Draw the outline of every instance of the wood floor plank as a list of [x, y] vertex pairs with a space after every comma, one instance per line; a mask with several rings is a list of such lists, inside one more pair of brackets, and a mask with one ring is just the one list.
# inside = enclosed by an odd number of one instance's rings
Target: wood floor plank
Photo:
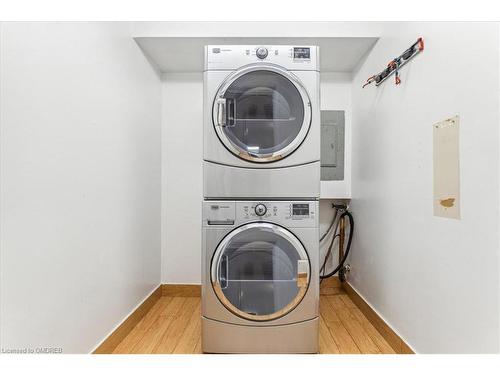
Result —
[[350, 309], [354, 309], [358, 307], [354, 304], [354, 303], [349, 297], [346, 293], [345, 293], [341, 295], [340, 298], [346, 306], [346, 307]]
[[323, 318], [325, 322], [325, 323], [332, 322], [340, 322], [340, 320], [334, 309], [331, 308], [330, 304], [327, 299], [327, 296], [320, 296], [320, 314]]
[[342, 287], [342, 283], [340, 282], [339, 278], [334, 276], [335, 277], [331, 277], [324, 279], [320, 280], [320, 288], [337, 287]]
[[189, 324], [192, 313], [199, 303], [199, 297], [185, 297], [180, 313], [171, 323], [165, 331], [152, 352], [166, 354], [172, 353]]
[[328, 327], [322, 317], [320, 317], [319, 326], [319, 350], [320, 354], [339, 354], [340, 351], [334, 340]]
[[357, 308], [355, 308], [350, 311], [361, 324], [366, 332], [377, 346], [382, 354], [395, 354], [394, 350], [378, 331], [369, 321], [363, 313]]
[[170, 297], [161, 297], [144, 317], [123, 340], [115, 349], [112, 353], [119, 354], [124, 354], [131, 353], [135, 345], [141, 340], [145, 333], [152, 325], [161, 313], [171, 301], [173, 299]]
[[176, 317], [182, 313], [182, 312], [181, 308], [183, 303], [185, 302], [187, 297], [161, 297], [164, 298], [172, 298], [171, 302], [169, 306], [167, 306], [167, 308], [160, 310], [159, 316], [166, 317]]
[[[201, 330], [200, 297], [178, 297], [166, 296], [160, 298], [152, 308], [116, 348], [114, 353], [201, 353]], [[319, 340], [320, 353], [330, 354], [343, 353], [395, 353], [389, 344], [357, 307], [353, 304], [348, 295], [328, 293], [320, 296], [320, 307]], [[336, 288], [335, 284], [329, 287]]]
[[320, 296], [320, 313], [329, 329], [332, 337], [341, 353], [346, 354], [359, 354], [361, 352], [355, 342], [338, 316], [333, 306], [330, 302], [330, 296]]
[[155, 349], [161, 341], [161, 339], [170, 326], [175, 320], [175, 319], [180, 313], [185, 301], [185, 297], [173, 297], [172, 300], [164, 310], [159, 315], [151, 326], [145, 333], [141, 339], [132, 350], [132, 353], [153, 353]]
[[401, 354], [402, 344], [402, 340], [392, 329], [368, 304], [347, 282], [344, 286], [349, 297], [370, 322], [370, 324], [374, 326], [384, 339], [393, 349], [396, 353]]
[[342, 309], [346, 309], [347, 307], [343, 301], [342, 299], [342, 295], [330, 295], [332, 296], [327, 296], [326, 298], [334, 309], [337, 312]]
[[174, 354], [187, 354], [191, 353], [194, 354], [197, 343], [201, 336], [201, 307], [200, 301], [201, 300], [197, 299], [195, 308], [192, 314], [189, 319], [187, 326], [182, 335], [178, 341], [173, 351]]
[[140, 330], [144, 331], [148, 329], [154, 321], [158, 315], [161, 315], [168, 305], [172, 300], [172, 297], [161, 297], [144, 318], [140, 321], [136, 327], [139, 331]]
[[320, 286], [320, 294], [323, 295], [329, 295], [344, 294], [346, 293], [342, 287], [342, 286], [339, 280], [335, 277], [330, 277], [332, 278], [325, 279], [321, 281]]
[[348, 308], [341, 295], [337, 296], [328, 296], [327, 299], [334, 308], [342, 323], [353, 339], [362, 354], [379, 354], [380, 352], [378, 347], [371, 339], [361, 324], [351, 312]]
[[349, 333], [353, 339], [362, 354], [380, 354], [380, 351], [377, 345], [372, 341], [370, 337], [361, 324], [351, 313], [349, 309], [344, 309], [338, 312], [338, 313], [343, 325]]
[[331, 287], [327, 288], [323, 288], [320, 290], [320, 294], [323, 295], [330, 295], [345, 294], [345, 292], [342, 288], [338, 287]]
[[361, 352], [352, 338], [349, 333], [341, 322], [331, 322], [327, 324], [332, 336], [332, 337], [339, 349], [342, 354], [361, 354]]
[[201, 336], [200, 334], [200, 338], [199, 338], [195, 348], [194, 351], [195, 354], [202, 354], [201, 343]]

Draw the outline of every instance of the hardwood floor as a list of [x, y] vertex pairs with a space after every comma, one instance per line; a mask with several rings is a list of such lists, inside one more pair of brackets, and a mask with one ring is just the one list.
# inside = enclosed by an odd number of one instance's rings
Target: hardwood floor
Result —
[[[130, 353], [164, 353], [187, 354], [201, 353], [200, 297], [163, 296], [157, 302], [115, 349], [113, 353], [125, 354]], [[319, 348], [321, 354], [348, 354], [352, 353], [375, 354], [395, 354], [393, 349], [355, 305], [343, 290], [336, 285], [322, 287], [320, 302]]]

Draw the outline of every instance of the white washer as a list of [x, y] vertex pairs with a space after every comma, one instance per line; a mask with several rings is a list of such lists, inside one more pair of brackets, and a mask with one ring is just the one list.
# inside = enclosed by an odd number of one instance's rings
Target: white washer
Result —
[[204, 98], [204, 198], [241, 198], [270, 197], [294, 199], [320, 197], [320, 137], [319, 50], [314, 46], [220, 46], [205, 46]]
[[202, 348], [205, 353], [318, 353], [319, 289], [319, 256], [318, 201], [203, 201], [202, 272]]

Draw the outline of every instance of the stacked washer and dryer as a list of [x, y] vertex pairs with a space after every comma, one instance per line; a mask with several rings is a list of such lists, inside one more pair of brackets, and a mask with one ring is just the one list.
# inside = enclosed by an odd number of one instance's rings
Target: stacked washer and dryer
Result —
[[318, 48], [313, 46], [221, 46], [205, 46], [204, 95], [204, 184], [202, 258], [202, 350], [211, 353], [314, 353], [318, 352], [319, 292], [319, 214], [320, 170], [319, 60]]

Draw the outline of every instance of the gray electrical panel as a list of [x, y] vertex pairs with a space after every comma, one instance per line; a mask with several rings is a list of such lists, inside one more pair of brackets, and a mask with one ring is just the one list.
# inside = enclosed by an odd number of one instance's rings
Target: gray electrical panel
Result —
[[321, 110], [321, 180], [325, 181], [332, 180], [344, 180], [344, 162], [345, 128], [345, 111], [335, 110]]

